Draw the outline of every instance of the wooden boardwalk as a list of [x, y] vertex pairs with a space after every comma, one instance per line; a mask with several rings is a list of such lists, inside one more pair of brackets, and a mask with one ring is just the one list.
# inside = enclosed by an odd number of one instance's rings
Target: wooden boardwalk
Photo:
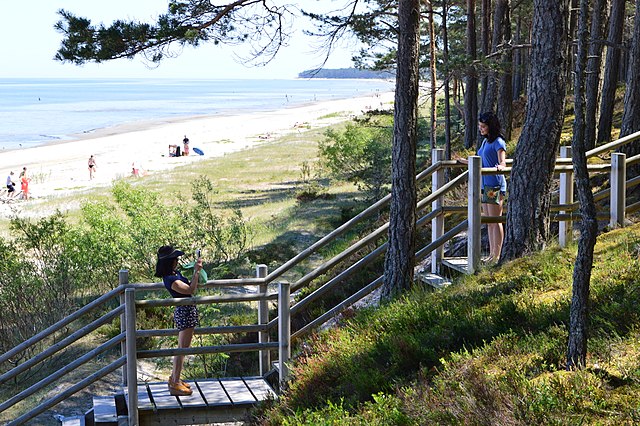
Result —
[[[220, 422], [241, 421], [245, 419], [249, 410], [261, 401], [277, 398], [276, 394], [263, 377], [244, 377], [213, 379], [198, 379], [194, 381], [187, 381], [191, 386], [193, 394], [189, 396], [171, 396], [166, 382], [147, 383], [138, 385], [138, 405], [140, 425], [195, 424]], [[96, 424], [118, 424], [118, 415], [114, 398], [99, 397], [94, 399], [94, 415]]]

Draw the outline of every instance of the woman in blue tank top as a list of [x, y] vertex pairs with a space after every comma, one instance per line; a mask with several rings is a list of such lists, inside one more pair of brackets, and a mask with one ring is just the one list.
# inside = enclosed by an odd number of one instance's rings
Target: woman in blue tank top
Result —
[[[483, 168], [495, 168], [499, 171], [506, 167], [506, 144], [501, 134], [501, 125], [496, 115], [490, 112], [480, 114], [478, 120], [478, 128], [484, 139], [478, 153], [481, 158]], [[489, 216], [501, 216], [503, 212], [503, 203], [507, 188], [504, 175], [482, 175], [482, 208], [484, 213]], [[489, 262], [497, 262], [500, 258], [504, 235], [503, 223], [488, 223], [487, 227], [490, 250]]]
[[[160, 247], [156, 267], [155, 276], [162, 278], [165, 287], [173, 298], [181, 298], [192, 297], [198, 288], [199, 273], [202, 268], [202, 259], [198, 258], [194, 266], [194, 275], [191, 282], [177, 270], [178, 262], [178, 257], [185, 253], [169, 245]], [[178, 348], [186, 348], [190, 346], [195, 327], [199, 324], [198, 314], [196, 305], [182, 305], [176, 307], [174, 311], [174, 322], [179, 331], [178, 338]], [[180, 379], [181, 372], [184, 360], [184, 355], [174, 355], [172, 373], [168, 380], [170, 395], [179, 396], [191, 395], [192, 391], [189, 384]]]

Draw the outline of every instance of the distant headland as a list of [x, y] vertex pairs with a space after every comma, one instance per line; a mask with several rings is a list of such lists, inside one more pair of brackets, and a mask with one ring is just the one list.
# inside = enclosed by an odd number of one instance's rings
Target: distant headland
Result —
[[354, 68], [341, 68], [339, 69], [315, 69], [302, 71], [298, 75], [299, 78], [313, 78], [336, 79], [390, 79], [396, 77], [393, 71], [381, 71], [365, 70]]

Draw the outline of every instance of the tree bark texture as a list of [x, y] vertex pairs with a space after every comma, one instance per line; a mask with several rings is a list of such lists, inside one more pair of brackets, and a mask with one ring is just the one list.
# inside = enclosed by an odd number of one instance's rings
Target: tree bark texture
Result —
[[417, 200], [415, 176], [416, 163], [419, 67], [419, 30], [420, 4], [419, 0], [399, 0], [398, 21], [399, 25], [394, 117], [394, 137], [392, 151], [392, 179], [389, 232], [389, 244], [385, 259], [384, 274], [384, 283], [380, 297], [386, 301], [412, 286], [415, 252], [416, 204]]
[[600, 90], [600, 83], [603, 45], [600, 41], [604, 36], [604, 28], [607, 0], [594, 0], [591, 18], [591, 26], [588, 51], [585, 90], [585, 149], [588, 150], [595, 148], [597, 113]]
[[[505, 33], [508, 29], [510, 25], [508, 21], [508, 0], [496, 0], [495, 9], [493, 15], [493, 26], [491, 46], [491, 54], [498, 52], [499, 46], [503, 44], [505, 40]], [[488, 73], [485, 93], [483, 93], [483, 101], [481, 109], [484, 112], [492, 112], [496, 111], [496, 105], [498, 93], [501, 89], [498, 84], [502, 82], [502, 72], [506, 70], [501, 69], [494, 64]], [[491, 62], [496, 61], [496, 55], [491, 60]], [[498, 58], [504, 57], [499, 54]]]
[[[442, 14], [443, 18], [442, 27], [443, 57], [443, 62], [445, 74], [444, 82], [445, 134], [445, 159], [451, 159], [451, 109], [450, 76], [449, 61], [448, 30], [448, 26], [447, 22], [448, 18], [448, 10], [449, 6], [447, 0], [442, 0]], [[446, 169], [449, 174], [451, 169]]]
[[[491, 33], [491, 0], [481, 0], [481, 18], [482, 16], [481, 25], [481, 49], [482, 59], [487, 58], [491, 51], [491, 45], [490, 41]], [[490, 90], [490, 84], [489, 79], [491, 78], [490, 73], [485, 70], [485, 71], [481, 73], [480, 85], [481, 89], [478, 104], [479, 102], [480, 110], [484, 111], [487, 103], [487, 95]], [[479, 131], [476, 136], [480, 139]]]
[[[523, 75], [522, 64], [522, 49], [517, 49], [512, 53], [513, 57], [513, 90], [513, 102], [519, 99], [523, 89], [523, 80], [522, 73]], [[515, 44], [521, 44], [522, 19], [520, 15], [519, 15], [516, 21], [515, 34], [514, 40]]]
[[[467, 70], [465, 81], [464, 105], [465, 117], [465, 121], [464, 144], [467, 149], [478, 145], [477, 131], [478, 103], [478, 78], [475, 66], [472, 62]], [[475, 14], [475, 0], [467, 0], [467, 18], [466, 35], [467, 39], [466, 52], [470, 61], [475, 61], [477, 57], [476, 52], [477, 43], [476, 39]]]
[[528, 99], [523, 130], [516, 148], [509, 190], [509, 205], [504, 247], [501, 260], [514, 259], [544, 247], [548, 236], [548, 221], [550, 201], [550, 186], [563, 123], [566, 80], [566, 53], [569, 0], [560, 0], [551, 2], [544, 0], [534, 0], [530, 78], [527, 94]]
[[[509, 46], [504, 46], [501, 56], [501, 69], [498, 87], [498, 95], [496, 105], [496, 114], [502, 126], [502, 131], [503, 135], [507, 141], [511, 138], [513, 108], [512, 107], [513, 88], [512, 83], [512, 67], [513, 51]], [[496, 8], [502, 10], [500, 14], [501, 20], [500, 24], [501, 30], [500, 43], [504, 45], [511, 42], [510, 13], [510, 0], [498, 0]], [[496, 11], [496, 19], [499, 17]]]
[[[640, 29], [640, 0], [636, 0], [635, 11], [633, 34], [629, 54], [629, 65], [627, 71], [627, 75], [624, 100], [624, 108], [620, 133], [620, 137], [626, 136], [636, 132], [640, 131]], [[621, 148], [621, 152], [623, 152], [629, 157], [636, 155], [640, 153], [640, 142], [636, 141]], [[640, 172], [640, 165], [636, 164], [629, 167], [627, 173], [632, 176], [637, 176]]]
[[433, 7], [433, 2], [429, 0], [425, 0], [427, 4], [428, 12], [429, 43], [430, 83], [430, 132], [431, 150], [436, 148], [437, 111], [437, 102], [436, 97], [438, 84], [436, 74], [437, 74], [436, 65], [437, 60], [436, 55], [436, 46], [435, 27]]
[[597, 225], [596, 210], [587, 168], [585, 136], [586, 123], [585, 88], [585, 71], [587, 67], [587, 53], [589, 0], [580, 0], [580, 8], [577, 31], [577, 52], [575, 61], [574, 84], [575, 116], [572, 149], [574, 173], [580, 207], [581, 219], [581, 232], [578, 244], [578, 252], [574, 265], [572, 298], [570, 312], [569, 332], [567, 354], [567, 369], [581, 368], [585, 366], [587, 350], [588, 330], [588, 312], [591, 274], [593, 263], [593, 254], [598, 230]]
[[618, 81], [621, 53], [620, 49], [622, 40], [625, 10], [625, 0], [612, 0], [607, 41], [607, 49], [605, 69], [598, 126], [597, 145], [611, 140], [612, 119], [613, 115], [616, 88]]
[[[625, 136], [640, 131], [640, 0], [636, 0], [633, 35], [631, 46], [629, 53], [629, 63], [626, 82], [626, 87], [624, 101], [624, 108], [620, 136]], [[629, 145], [629, 152], [627, 152], [627, 156], [635, 155], [640, 153], [640, 144], [636, 143]]]

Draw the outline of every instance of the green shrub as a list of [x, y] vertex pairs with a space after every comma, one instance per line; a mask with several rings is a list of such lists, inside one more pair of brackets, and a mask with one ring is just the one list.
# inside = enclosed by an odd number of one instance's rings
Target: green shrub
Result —
[[319, 144], [320, 155], [324, 166], [336, 177], [356, 184], [360, 190], [364, 191], [368, 199], [376, 200], [382, 198], [388, 191], [391, 173], [391, 154], [392, 132], [390, 127], [382, 127], [348, 124], [344, 130], [328, 129], [325, 134], [326, 139]]

